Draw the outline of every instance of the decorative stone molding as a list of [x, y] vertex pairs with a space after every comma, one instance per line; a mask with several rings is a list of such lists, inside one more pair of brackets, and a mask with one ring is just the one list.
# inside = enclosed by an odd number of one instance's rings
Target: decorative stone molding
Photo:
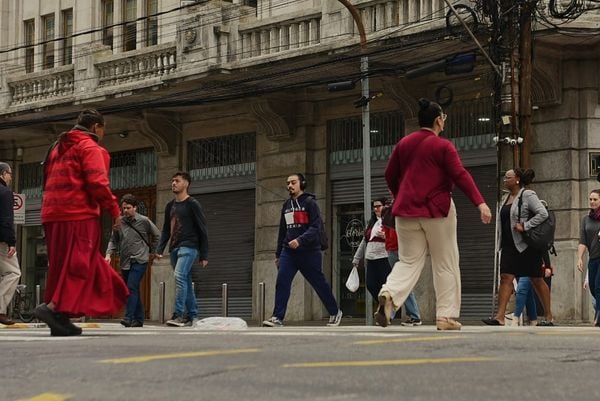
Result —
[[417, 118], [418, 108], [417, 100], [419, 97], [415, 91], [407, 87], [406, 83], [399, 79], [387, 80], [386, 78], [386, 88], [390, 89], [386, 93], [399, 107], [404, 116], [405, 119]]
[[137, 129], [142, 135], [150, 140], [154, 147], [157, 155], [161, 156], [166, 155], [174, 155], [176, 150], [177, 140], [180, 136], [181, 132], [181, 128], [176, 114], [167, 112], [162, 112], [150, 110], [144, 110], [141, 114], [141, 118], [137, 119]]
[[257, 133], [265, 135], [270, 141], [282, 141], [290, 139], [294, 134], [293, 129], [294, 125], [291, 111], [292, 109], [291, 104], [279, 101], [276, 102], [263, 99], [252, 99], [249, 105], [250, 113], [257, 119]]
[[562, 103], [562, 92], [561, 85], [562, 81], [561, 70], [561, 62], [555, 63], [545, 63], [534, 66], [532, 77], [532, 104], [536, 106], [544, 106], [557, 105]]

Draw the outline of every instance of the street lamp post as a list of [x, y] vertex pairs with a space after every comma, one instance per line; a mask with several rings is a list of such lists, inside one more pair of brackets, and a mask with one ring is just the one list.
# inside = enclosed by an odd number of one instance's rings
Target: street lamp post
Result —
[[[363, 183], [364, 181], [363, 192], [365, 228], [371, 214], [371, 178], [370, 133], [370, 119], [369, 100], [363, 102], [362, 109], [362, 141]], [[357, 26], [359, 32], [362, 51], [366, 48], [366, 36], [363, 23], [359, 11], [347, 0], [337, 0], [341, 3], [349, 10]], [[368, 56], [361, 56], [361, 94], [363, 99], [370, 99], [369, 89], [368, 64]], [[373, 300], [365, 285], [365, 303], [366, 325], [370, 327], [373, 323]], [[367, 269], [365, 264], [365, 284], [366, 280]]]

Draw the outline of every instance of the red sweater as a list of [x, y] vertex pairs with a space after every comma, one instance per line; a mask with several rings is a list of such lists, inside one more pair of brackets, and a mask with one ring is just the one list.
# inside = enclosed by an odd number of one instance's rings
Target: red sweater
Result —
[[472, 177], [464, 167], [454, 146], [448, 139], [438, 137], [430, 130], [418, 130], [401, 139], [395, 147], [391, 155], [385, 170], [385, 177], [389, 188], [395, 196], [395, 200], [392, 211], [395, 216], [435, 218], [447, 216], [450, 208], [451, 194], [454, 185], [458, 186], [475, 206], [485, 202]]
[[109, 187], [109, 175], [110, 157], [107, 151], [98, 144], [92, 134], [76, 129], [74, 129], [59, 136], [58, 144], [50, 152], [44, 165], [44, 187], [42, 205], [41, 223], [61, 221], [76, 221], [99, 217], [101, 208], [108, 211], [114, 220], [120, 215], [120, 210], [115, 197]]

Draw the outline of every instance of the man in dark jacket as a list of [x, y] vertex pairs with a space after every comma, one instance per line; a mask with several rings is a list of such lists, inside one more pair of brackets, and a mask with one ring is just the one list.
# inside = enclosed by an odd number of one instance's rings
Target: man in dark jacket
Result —
[[7, 309], [14, 294], [21, 275], [15, 246], [16, 240], [14, 226], [14, 200], [12, 190], [8, 188], [12, 181], [12, 168], [6, 163], [0, 161], [0, 324], [11, 325], [15, 323], [7, 317]]
[[322, 257], [320, 236], [321, 220], [319, 207], [312, 194], [305, 193], [306, 181], [302, 174], [298, 173], [287, 177], [287, 187], [291, 197], [283, 203], [280, 221], [276, 255], [276, 264], [278, 271], [276, 284], [275, 303], [272, 318], [263, 322], [263, 326], [270, 327], [282, 327], [290, 294], [292, 282], [298, 270], [306, 278], [326, 307], [330, 315], [328, 326], [339, 326], [342, 316], [342, 312], [339, 308], [329, 285], [326, 281], [322, 269]]

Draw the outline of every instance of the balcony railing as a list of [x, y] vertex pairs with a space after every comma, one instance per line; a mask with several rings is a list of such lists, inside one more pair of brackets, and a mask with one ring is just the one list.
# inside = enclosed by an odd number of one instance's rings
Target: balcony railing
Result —
[[74, 69], [71, 64], [70, 66], [60, 67], [49, 71], [45, 71], [28, 75], [26, 78], [18, 79], [8, 82], [11, 96], [10, 104], [12, 106], [36, 102], [40, 102], [60, 97], [73, 95], [74, 89]]
[[282, 52], [316, 45], [320, 43], [321, 37], [321, 12], [316, 12], [300, 17], [284, 20], [276, 23], [270, 22], [267, 24], [245, 28], [240, 27], [239, 32], [242, 47], [241, 58], [244, 59]]
[[119, 54], [111, 57], [109, 61], [95, 63], [99, 73], [99, 87], [105, 87], [145, 80], [170, 74], [176, 70], [177, 66], [177, 52], [175, 44], [168, 44], [158, 48], [154, 47], [133, 52], [131, 56], [124, 54]]

